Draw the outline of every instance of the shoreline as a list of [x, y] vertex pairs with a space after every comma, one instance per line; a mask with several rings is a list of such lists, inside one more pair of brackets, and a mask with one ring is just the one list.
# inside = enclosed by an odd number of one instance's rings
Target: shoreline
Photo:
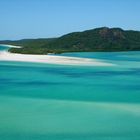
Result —
[[[85, 58], [69, 57], [65, 56], [49, 55], [41, 55], [29, 54], [25, 54], [11, 53], [7, 51], [1, 51], [0, 54], [0, 61], [8, 61], [25, 62], [42, 63], [50, 64], [67, 65], [84, 66], [115, 66], [115, 64], [104, 62], [101, 60]], [[17, 46], [4, 44], [0, 44], [0, 45], [11, 48], [21, 48], [21, 46]]]
[[104, 62], [100, 60], [94, 59], [85, 58], [69, 57], [64, 56], [48, 55], [36, 55], [20, 54], [12, 53], [5, 51], [0, 53], [0, 61], [10, 61], [25, 62], [42, 63], [50, 64], [67, 65], [84, 66], [115, 66], [115, 64]]
[[0, 44], [2, 46], [12, 48], [22, 48], [22, 46], [10, 45], [4, 44]]

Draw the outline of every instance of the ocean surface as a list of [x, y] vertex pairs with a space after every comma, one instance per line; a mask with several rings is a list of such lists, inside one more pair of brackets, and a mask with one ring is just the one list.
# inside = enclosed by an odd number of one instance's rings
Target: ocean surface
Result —
[[[117, 52], [113, 53], [71, 53], [61, 54], [64, 56], [71, 56], [89, 58], [94, 59], [94, 58], [115, 64], [117, 66], [106, 67], [88, 66], [90, 67], [80, 66], [72, 66], [31, 63], [21, 62], [4, 62], [0, 61], [0, 140], [140, 140], [140, 52]], [[6, 49], [1, 46], [0, 49], [2, 51]]]

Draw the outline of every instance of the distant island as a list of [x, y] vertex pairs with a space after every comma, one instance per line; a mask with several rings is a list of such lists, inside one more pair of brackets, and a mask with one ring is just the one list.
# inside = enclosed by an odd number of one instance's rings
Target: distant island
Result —
[[0, 44], [6, 44], [13, 45], [22, 46], [22, 48], [10, 48], [9, 51], [13, 53], [30, 54], [41, 54], [56, 53], [75, 52], [102, 52], [125, 51], [136, 51], [140, 50], [140, 31], [126, 30], [124, 30], [120, 28], [115, 28], [101, 27], [103, 28], [98, 28], [81, 32], [76, 32], [68, 34], [65, 35], [57, 38], [41, 39], [26, 39], [15, 41], [10, 41], [8, 40], [4, 41], [0, 41]]

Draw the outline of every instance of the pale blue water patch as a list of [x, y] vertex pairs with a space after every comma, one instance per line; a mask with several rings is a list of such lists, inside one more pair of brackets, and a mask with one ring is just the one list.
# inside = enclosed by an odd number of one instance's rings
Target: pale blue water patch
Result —
[[103, 59], [108, 60], [115, 60], [119, 61], [124, 60], [129, 61], [127, 60], [132, 61], [140, 61], [140, 52], [138, 51], [132, 51], [128, 52], [86, 52], [72, 53], [68, 53], [58, 54], [61, 56], [72, 56], [76, 57], [91, 58]]
[[60, 56], [71, 56], [76, 57], [89, 58], [98, 59], [102, 61], [116, 64], [121, 65], [121, 69], [123, 67], [129, 67], [130, 64], [130, 68], [132, 64], [134, 68], [135, 67], [140, 67], [139, 63], [140, 61], [140, 51], [131, 51], [129, 52], [88, 52], [72, 53], [68, 53], [60, 54]]
[[0, 135], [0, 139], [5, 140], [73, 140], [140, 140], [140, 60], [140, 52], [118, 52], [116, 53], [67, 53], [62, 55], [67, 56], [71, 56], [102, 59], [103, 61], [118, 64], [114, 67], [97, 67], [71, 66], [57, 65], [14, 62], [0, 62]]

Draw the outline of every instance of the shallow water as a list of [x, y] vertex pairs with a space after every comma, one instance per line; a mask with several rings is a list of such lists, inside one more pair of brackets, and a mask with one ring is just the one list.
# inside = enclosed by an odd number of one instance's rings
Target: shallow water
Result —
[[140, 140], [140, 60], [140, 52], [119, 52], [117, 53], [68, 53], [62, 55], [71, 56], [102, 59], [106, 62], [110, 62], [117, 65], [113, 67], [98, 67], [66, 66], [61, 65], [39, 64], [15, 62], [0, 62], [0, 139], [5, 140], [80, 140]]

